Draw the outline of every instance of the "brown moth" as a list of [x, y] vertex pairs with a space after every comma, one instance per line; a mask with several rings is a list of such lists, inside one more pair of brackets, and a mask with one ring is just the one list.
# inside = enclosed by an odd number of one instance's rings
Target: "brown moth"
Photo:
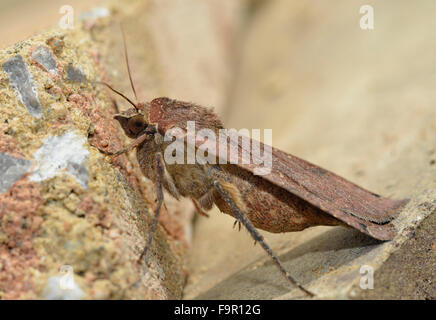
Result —
[[[154, 183], [158, 202], [151, 231], [140, 260], [145, 257], [152, 240], [163, 199], [163, 189], [167, 190], [174, 198], [187, 197], [192, 199], [199, 213], [210, 210], [214, 204], [223, 212], [232, 216], [246, 228], [255, 241], [259, 243], [271, 258], [284, 276], [293, 284], [309, 295], [314, 295], [302, 286], [285, 270], [276, 256], [256, 228], [275, 233], [297, 231], [313, 226], [319, 225], [352, 227], [378, 240], [389, 240], [394, 237], [395, 231], [391, 222], [408, 200], [394, 200], [382, 197], [366, 190], [324, 169], [272, 147], [272, 170], [266, 175], [254, 175], [255, 170], [259, 167], [256, 156], [238, 139], [215, 142], [207, 141], [201, 135], [190, 141], [186, 136], [188, 121], [194, 121], [197, 130], [210, 129], [219, 134], [219, 130], [225, 128], [213, 110], [195, 104], [162, 97], [145, 103], [134, 103], [120, 92], [105, 84], [113, 91], [127, 100], [134, 107], [113, 117], [120, 123], [126, 135], [134, 140], [128, 147], [117, 152], [100, 151], [109, 155], [119, 155], [136, 147], [138, 161], [143, 174]], [[203, 151], [205, 146], [217, 161], [213, 164], [196, 162], [192, 164], [167, 164], [164, 159], [165, 151], [171, 141], [165, 141], [164, 137], [167, 131], [176, 128], [182, 129], [178, 137], [185, 147]], [[248, 153], [252, 161], [248, 164], [243, 164], [241, 160], [236, 164], [226, 161], [231, 158], [229, 145], [236, 144], [239, 161], [244, 151]], [[213, 153], [213, 150], [227, 150], [227, 158], [220, 152]], [[127, 64], [132, 89], [136, 96], [127, 60]], [[250, 143], [258, 143], [262, 151], [264, 144], [250, 139]]]

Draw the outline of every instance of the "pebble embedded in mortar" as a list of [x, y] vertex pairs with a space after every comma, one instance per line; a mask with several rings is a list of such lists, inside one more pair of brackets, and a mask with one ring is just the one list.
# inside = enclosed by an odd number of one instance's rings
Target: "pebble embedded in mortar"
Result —
[[87, 142], [85, 138], [72, 131], [68, 131], [62, 135], [53, 137], [49, 137], [44, 140], [43, 144], [34, 154], [34, 158], [37, 164], [37, 166], [30, 177], [30, 181], [34, 181], [39, 182], [53, 177], [64, 170], [81, 184], [83, 188], [87, 189], [88, 185], [88, 170], [84, 164], [85, 160], [89, 157], [89, 151], [82, 146]]
[[7, 73], [10, 83], [14, 90], [15, 94], [19, 100], [26, 108], [30, 114], [37, 118], [41, 118], [42, 114], [42, 110], [39, 99], [37, 93], [37, 89], [34, 82], [31, 74], [28, 70], [23, 58], [21, 55], [17, 55], [4, 62], [2, 66], [3, 70]]

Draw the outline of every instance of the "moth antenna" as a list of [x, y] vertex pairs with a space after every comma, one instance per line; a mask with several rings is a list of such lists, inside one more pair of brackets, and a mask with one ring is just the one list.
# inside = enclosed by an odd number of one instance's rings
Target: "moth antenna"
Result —
[[117, 114], [121, 113], [120, 112], [120, 110], [117, 102], [115, 98], [114, 100], [112, 97], [112, 101]]
[[131, 72], [129, 63], [127, 50], [126, 39], [123, 27], [122, 28], [122, 24], [120, 24], [120, 27], [122, 35], [124, 51], [125, 58], [128, 72], [130, 82], [132, 90], [134, 94], [136, 102], [138, 100], [136, 92], [133, 81], [131, 76]]
[[139, 110], [135, 103], [133, 102], [126, 96], [122, 93], [113, 88], [108, 84], [104, 82], [97, 81], [93, 81], [95, 82], [93, 83], [100, 84], [107, 86], [110, 90], [124, 98], [127, 101], [133, 106], [138, 113], [139, 113]]

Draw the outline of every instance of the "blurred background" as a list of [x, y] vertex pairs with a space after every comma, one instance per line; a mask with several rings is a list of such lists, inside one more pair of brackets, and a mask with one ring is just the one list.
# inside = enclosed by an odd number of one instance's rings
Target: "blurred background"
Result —
[[60, 17], [59, 9], [64, 5], [68, 4], [73, 6], [77, 13], [85, 11], [102, 2], [98, 0], [76, 0], [68, 2], [61, 0], [40, 0], [36, 1], [26, 0], [0, 0], [0, 49], [41, 32], [43, 30], [48, 29], [56, 25]]

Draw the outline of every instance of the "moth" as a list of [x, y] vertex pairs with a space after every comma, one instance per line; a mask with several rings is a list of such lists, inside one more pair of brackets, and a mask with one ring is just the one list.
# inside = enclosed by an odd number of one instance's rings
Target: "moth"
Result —
[[[223, 153], [217, 152], [211, 155], [217, 159], [216, 163], [198, 163], [168, 164], [165, 160], [165, 151], [171, 142], [164, 139], [168, 130], [178, 128], [182, 130], [178, 137], [185, 147], [199, 151], [206, 142], [201, 136], [189, 141], [186, 136], [188, 121], [194, 121], [198, 130], [207, 129], [217, 132], [224, 127], [217, 115], [210, 109], [192, 103], [161, 97], [148, 102], [135, 103], [124, 95], [107, 84], [103, 83], [111, 90], [122, 97], [133, 107], [114, 116], [127, 136], [134, 140], [129, 146], [116, 152], [100, 151], [108, 155], [115, 156], [136, 148], [138, 162], [143, 174], [154, 183], [157, 199], [157, 205], [151, 230], [144, 249], [139, 259], [145, 258], [157, 225], [159, 212], [164, 200], [163, 189], [177, 199], [184, 197], [191, 198], [198, 212], [204, 214], [215, 205], [223, 212], [232, 216], [247, 229], [254, 240], [260, 244], [289, 282], [311, 297], [315, 295], [305, 288], [285, 270], [278, 258], [256, 228], [275, 233], [299, 231], [309, 227], [319, 225], [352, 227], [378, 240], [391, 240], [396, 233], [391, 222], [408, 200], [397, 200], [386, 198], [366, 190], [322, 168], [272, 147], [272, 165], [269, 173], [262, 175], [255, 174], [259, 161], [251, 161], [244, 164], [241, 158], [244, 152], [248, 153], [252, 160], [256, 157], [240, 140], [229, 142], [237, 145], [239, 163], [229, 163], [223, 160]], [[126, 45], [124, 41], [125, 54], [131, 87], [136, 98], [136, 93], [131, 76], [127, 55]], [[229, 152], [228, 141], [215, 142], [219, 151], [222, 147]], [[251, 143], [258, 143], [263, 151], [264, 146], [261, 142], [250, 140]], [[228, 153], [225, 160], [231, 158]], [[207, 148], [209, 152], [215, 148]]]

